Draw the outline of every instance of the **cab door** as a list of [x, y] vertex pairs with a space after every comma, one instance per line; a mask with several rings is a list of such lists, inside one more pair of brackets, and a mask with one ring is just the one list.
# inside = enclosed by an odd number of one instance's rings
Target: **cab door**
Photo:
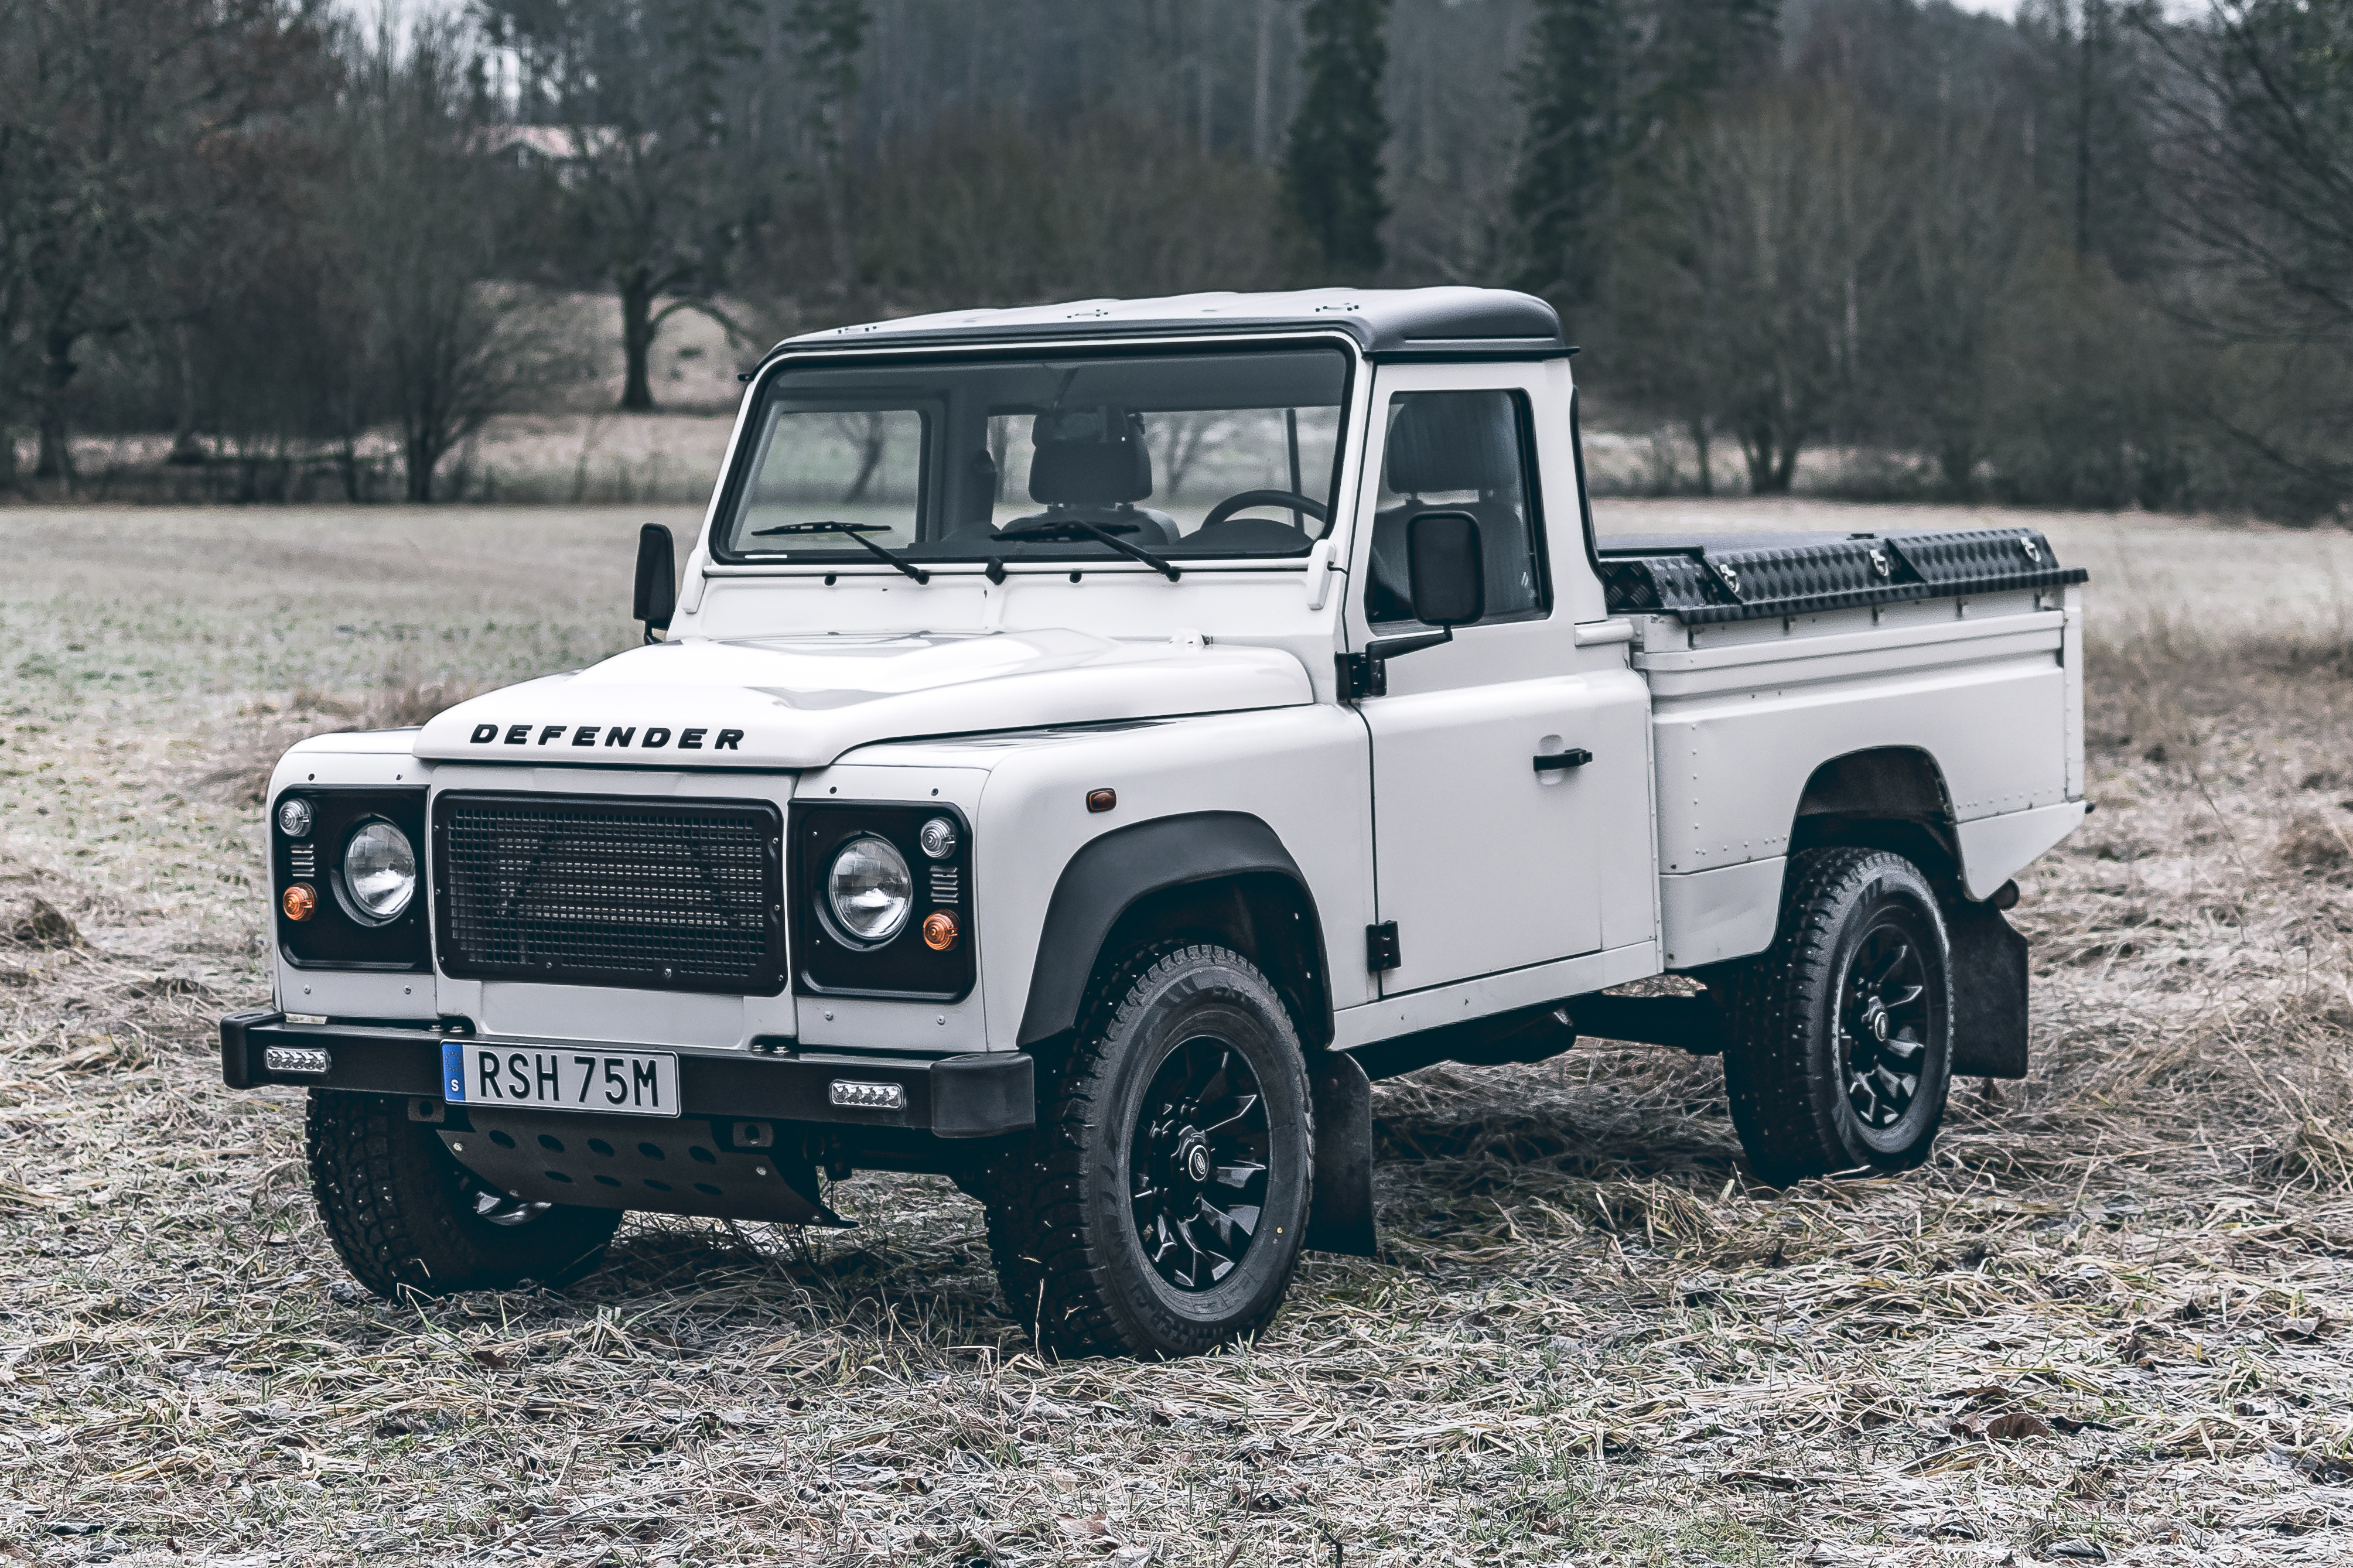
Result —
[[[1585, 546], [1566, 361], [1523, 364], [1384, 365], [1373, 392], [1375, 449], [1364, 475], [1352, 549], [1348, 646], [1432, 631], [1413, 616], [1406, 547], [1412, 519], [1427, 511], [1468, 513], [1478, 522], [1484, 589], [1481, 618], [1453, 628], [1451, 640], [1385, 661], [1386, 691], [1356, 700], [1371, 741], [1377, 928], [1369, 945], [1385, 996], [1575, 956], [1651, 932], [1645, 895], [1641, 922], [1605, 932], [1604, 873], [1629, 861], [1628, 841], [1648, 865], [1647, 694], [1620, 642], [1579, 647], [1577, 623], [1601, 619], [1600, 590]], [[1381, 952], [1391, 921], [1395, 951]]]

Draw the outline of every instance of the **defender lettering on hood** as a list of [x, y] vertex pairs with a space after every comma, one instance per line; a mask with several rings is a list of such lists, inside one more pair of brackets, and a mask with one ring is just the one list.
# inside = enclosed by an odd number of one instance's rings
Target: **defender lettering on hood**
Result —
[[890, 740], [1309, 705], [1314, 689], [1300, 658], [1282, 648], [1141, 639], [1124, 641], [1059, 627], [1009, 632], [798, 636], [723, 641], [691, 638], [629, 650], [584, 670], [543, 678], [475, 698], [427, 721], [413, 743], [417, 757], [440, 761], [690, 766], [749, 770], [823, 767], [857, 746]]
[[[497, 723], [477, 723], [470, 735], [470, 745], [545, 745], [565, 743], [567, 733], [570, 746], [659, 750], [672, 744], [673, 730], [664, 726], [645, 727], [641, 740], [637, 726], [518, 722], [502, 727]], [[703, 750], [709, 727], [686, 727], [675, 732], [675, 744], [679, 750]], [[745, 731], [737, 728], [720, 729], [709, 747], [714, 751], [738, 751]]]

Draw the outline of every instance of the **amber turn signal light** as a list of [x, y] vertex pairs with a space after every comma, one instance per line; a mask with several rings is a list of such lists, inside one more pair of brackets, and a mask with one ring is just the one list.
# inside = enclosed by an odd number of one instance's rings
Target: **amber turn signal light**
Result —
[[306, 883], [293, 883], [287, 888], [281, 897], [281, 908], [287, 919], [297, 922], [308, 921], [315, 910], [317, 900], [313, 889]]
[[1118, 803], [1115, 789], [1103, 788], [1090, 791], [1086, 797], [1087, 809], [1092, 813], [1102, 813], [1113, 810]]
[[922, 926], [923, 938], [928, 948], [944, 952], [952, 950], [956, 944], [960, 933], [955, 916], [945, 911], [934, 911], [925, 918]]

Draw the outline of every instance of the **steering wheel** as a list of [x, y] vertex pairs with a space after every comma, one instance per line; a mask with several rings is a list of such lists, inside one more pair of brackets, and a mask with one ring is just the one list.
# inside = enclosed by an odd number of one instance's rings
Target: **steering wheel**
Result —
[[1328, 521], [1328, 507], [1300, 492], [1271, 489], [1243, 491], [1219, 502], [1204, 518], [1201, 528], [1205, 530], [1225, 522], [1240, 511], [1261, 505], [1302, 512], [1322, 521]]

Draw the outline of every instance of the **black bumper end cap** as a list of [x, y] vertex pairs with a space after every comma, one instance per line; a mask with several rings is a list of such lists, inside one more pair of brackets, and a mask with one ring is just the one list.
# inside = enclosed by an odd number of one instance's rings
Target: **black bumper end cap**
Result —
[[257, 1082], [248, 1040], [248, 1031], [283, 1022], [284, 1014], [273, 1010], [256, 1009], [229, 1014], [220, 1020], [222, 1070], [224, 1082], [230, 1088], [249, 1089]]
[[942, 1138], [982, 1138], [1029, 1130], [1036, 1125], [1034, 1058], [1026, 1052], [991, 1052], [955, 1056], [931, 1064], [932, 1133]]

